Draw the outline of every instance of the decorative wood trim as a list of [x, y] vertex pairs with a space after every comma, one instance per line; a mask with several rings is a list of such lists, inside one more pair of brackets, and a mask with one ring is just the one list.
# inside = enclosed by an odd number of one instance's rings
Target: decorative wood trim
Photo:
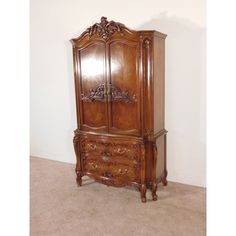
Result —
[[87, 29], [87, 33], [88, 31], [90, 38], [92, 35], [96, 35], [101, 38], [105, 41], [109, 39], [115, 32], [121, 32], [125, 27], [126, 29], [125, 25], [122, 24], [114, 21], [107, 21], [107, 18], [103, 16], [101, 19], [100, 23], [96, 23]]
[[124, 140], [124, 138], [127, 139], [131, 138], [136, 141], [141, 142], [139, 141], [143, 141], [143, 138], [142, 137], [132, 136], [127, 134], [123, 135], [124, 134], [120, 135], [119, 134], [103, 133], [97, 133], [93, 131], [84, 131], [79, 129], [75, 129], [77, 130], [74, 130], [74, 134], [75, 133], [82, 136], [86, 138], [87, 137], [89, 136], [87, 135], [93, 135], [93, 136], [98, 138], [102, 136], [102, 137], [111, 138], [116, 138], [118, 140]]
[[89, 177], [94, 179], [99, 182], [109, 186], [121, 187], [128, 186], [132, 186], [138, 189], [140, 189], [140, 187], [141, 187], [139, 183], [130, 181], [121, 181], [116, 178], [109, 178], [95, 174], [96, 173], [84, 172], [85, 175], [89, 176]]
[[[136, 95], [130, 96], [129, 95], [127, 90], [123, 91], [118, 88], [115, 86], [111, 84], [110, 83], [108, 90], [109, 92], [110, 90], [111, 100], [113, 102], [117, 102], [121, 101], [126, 103], [130, 103], [137, 102]], [[109, 98], [109, 93], [108, 96]]]
[[152, 143], [153, 151], [153, 161], [152, 176], [152, 196], [154, 201], [158, 200], [157, 199], [157, 193], [156, 195], [157, 187], [156, 175], [157, 161], [157, 150], [156, 141]]
[[135, 102], [137, 101], [136, 96], [137, 95], [129, 96], [128, 90], [123, 91], [115, 86], [111, 84], [107, 85], [107, 87], [105, 83], [101, 83], [103, 84], [99, 84], [96, 88], [92, 89], [89, 90], [88, 95], [84, 95], [84, 93], [81, 93], [81, 99], [86, 102], [92, 102], [97, 101], [104, 102], [106, 101], [106, 97], [108, 97], [108, 102], [120, 102], [130, 103]]
[[146, 188], [145, 173], [146, 166], [145, 161], [146, 163], [145, 156], [145, 147], [143, 143], [141, 145], [141, 151], [140, 149], [141, 155], [141, 190], [140, 188], [141, 198], [142, 202], [146, 202]]
[[145, 48], [149, 49], [151, 45], [152, 42], [151, 39], [147, 38], [144, 39], [144, 44]]
[[[91, 141], [86, 138], [82, 137], [80, 141], [81, 152], [83, 153], [87, 153], [90, 151], [94, 151], [99, 155], [106, 156], [104, 157], [121, 156], [128, 156], [129, 158], [130, 159], [135, 160], [138, 162], [140, 162], [139, 154], [139, 150], [140, 146], [139, 144], [121, 143], [114, 142], [110, 141], [110, 142], [98, 140], [95, 140]], [[109, 151], [104, 151], [104, 150], [105, 146], [106, 148], [110, 147]], [[86, 150], [85, 147], [86, 143], [89, 148], [89, 150]], [[104, 148], [101, 149], [101, 145], [104, 146]], [[100, 151], [99, 149], [100, 146]]]
[[[152, 62], [151, 64], [152, 58], [152, 54], [151, 50], [152, 44], [152, 39], [148, 37], [147, 37], [143, 39], [143, 46], [144, 50], [143, 51], [143, 55], [144, 59], [143, 59], [145, 63], [144, 68], [144, 88], [145, 92], [144, 92], [147, 96], [144, 97], [144, 113], [153, 109], [153, 97], [152, 86], [153, 88], [152, 79]], [[144, 119], [145, 124], [144, 131], [144, 135], [145, 137], [151, 139], [149, 138], [153, 136], [153, 117], [151, 116], [145, 116]]]
[[103, 83], [101, 84], [100, 84], [94, 89], [90, 89], [88, 95], [84, 95], [84, 93], [81, 93], [81, 99], [86, 102], [92, 102], [96, 101], [105, 102], [105, 95], [106, 97], [105, 88], [105, 84]]

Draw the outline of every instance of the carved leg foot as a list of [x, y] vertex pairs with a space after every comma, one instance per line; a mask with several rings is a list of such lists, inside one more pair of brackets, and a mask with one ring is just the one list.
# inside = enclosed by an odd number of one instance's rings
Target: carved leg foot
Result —
[[157, 183], [153, 182], [155, 183], [152, 183], [152, 195], [153, 201], [156, 201], [158, 198], [156, 193], [157, 189]]
[[147, 185], [143, 184], [142, 183], [140, 191], [141, 193], [141, 199], [144, 204], [146, 201], [146, 186]]
[[165, 169], [164, 176], [162, 179], [162, 182], [163, 186], [167, 186], [168, 183], [167, 178], [167, 174], [168, 174], [166, 170]]
[[75, 170], [77, 177], [76, 176], [76, 181], [78, 186], [82, 186], [82, 176], [80, 172], [76, 170]]

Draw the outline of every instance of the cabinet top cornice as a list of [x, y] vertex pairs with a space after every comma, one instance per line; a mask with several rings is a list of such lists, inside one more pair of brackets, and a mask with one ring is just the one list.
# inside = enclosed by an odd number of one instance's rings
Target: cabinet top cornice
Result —
[[131, 30], [121, 23], [110, 20], [112, 21], [107, 21], [107, 17], [102, 16], [99, 23], [96, 23], [86, 29], [79, 37], [72, 39], [71, 40], [72, 43], [79, 40], [84, 37], [87, 36], [90, 38], [93, 36], [97, 37], [105, 41], [107, 41], [113, 34], [117, 32], [122, 34], [125, 32], [129, 33], [130, 34], [138, 33], [143, 34], [153, 33], [156, 36], [164, 38], [166, 37], [166, 35], [160, 32], [153, 30], [141, 30], [139, 31]]

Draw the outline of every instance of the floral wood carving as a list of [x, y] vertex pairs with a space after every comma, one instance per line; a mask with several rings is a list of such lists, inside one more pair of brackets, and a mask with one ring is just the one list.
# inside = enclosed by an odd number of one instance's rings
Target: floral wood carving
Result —
[[131, 159], [137, 161], [134, 163], [139, 163], [139, 155], [140, 145], [136, 144], [125, 144], [109, 142], [99, 141], [90, 141], [85, 138], [81, 138], [80, 143], [81, 152], [85, 154], [90, 153], [95, 151], [100, 155], [105, 156], [103, 157], [121, 156], [125, 156], [130, 158]]
[[101, 21], [100, 23], [96, 23], [92, 26], [87, 29], [88, 33], [89, 33], [90, 37], [95, 34], [99, 37], [106, 41], [107, 40], [116, 32], [121, 32], [123, 28], [125, 28], [126, 27], [122, 24], [117, 22], [111, 21], [107, 21], [107, 18], [105, 17], [101, 17]]
[[105, 87], [104, 83], [99, 85], [94, 89], [91, 89], [89, 90], [89, 94], [85, 96], [82, 92], [81, 96], [83, 101], [91, 102], [95, 101], [98, 101], [105, 102]]
[[137, 95], [129, 96], [127, 89], [126, 91], [123, 91], [111, 84], [110, 86], [111, 100], [115, 102], [119, 101], [123, 101], [127, 103], [130, 103], [138, 101], [136, 100], [136, 96]]
[[151, 44], [152, 40], [151, 42], [151, 39], [147, 38], [144, 40], [144, 44], [146, 48], [149, 48]]
[[90, 89], [87, 96], [82, 93], [81, 96], [82, 100], [88, 102], [92, 102], [97, 101], [104, 102], [106, 101], [106, 97], [108, 97], [108, 101], [116, 102], [121, 101], [125, 102], [126, 103], [132, 103], [137, 101], [136, 99], [136, 95], [130, 96], [127, 90], [123, 91], [120, 89], [111, 84], [109, 85], [108, 86], [108, 90], [107, 92], [106, 86], [104, 83], [99, 85], [94, 89]]

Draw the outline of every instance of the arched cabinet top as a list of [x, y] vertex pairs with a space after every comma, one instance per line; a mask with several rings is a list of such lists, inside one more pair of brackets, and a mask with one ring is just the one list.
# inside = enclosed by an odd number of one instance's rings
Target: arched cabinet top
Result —
[[108, 42], [117, 37], [120, 38], [125, 37], [123, 38], [137, 39], [143, 34], [148, 34], [152, 33], [156, 36], [164, 38], [166, 37], [166, 35], [157, 31], [149, 30], [142, 31], [138, 31], [132, 30], [128, 28], [123, 24], [118, 22], [112, 21], [108, 21], [106, 17], [101, 17], [100, 23], [96, 23], [91, 26], [84, 31], [79, 37], [71, 39], [70, 41], [74, 46], [82, 43], [83, 44], [86, 42], [95, 40], [98, 41]]

